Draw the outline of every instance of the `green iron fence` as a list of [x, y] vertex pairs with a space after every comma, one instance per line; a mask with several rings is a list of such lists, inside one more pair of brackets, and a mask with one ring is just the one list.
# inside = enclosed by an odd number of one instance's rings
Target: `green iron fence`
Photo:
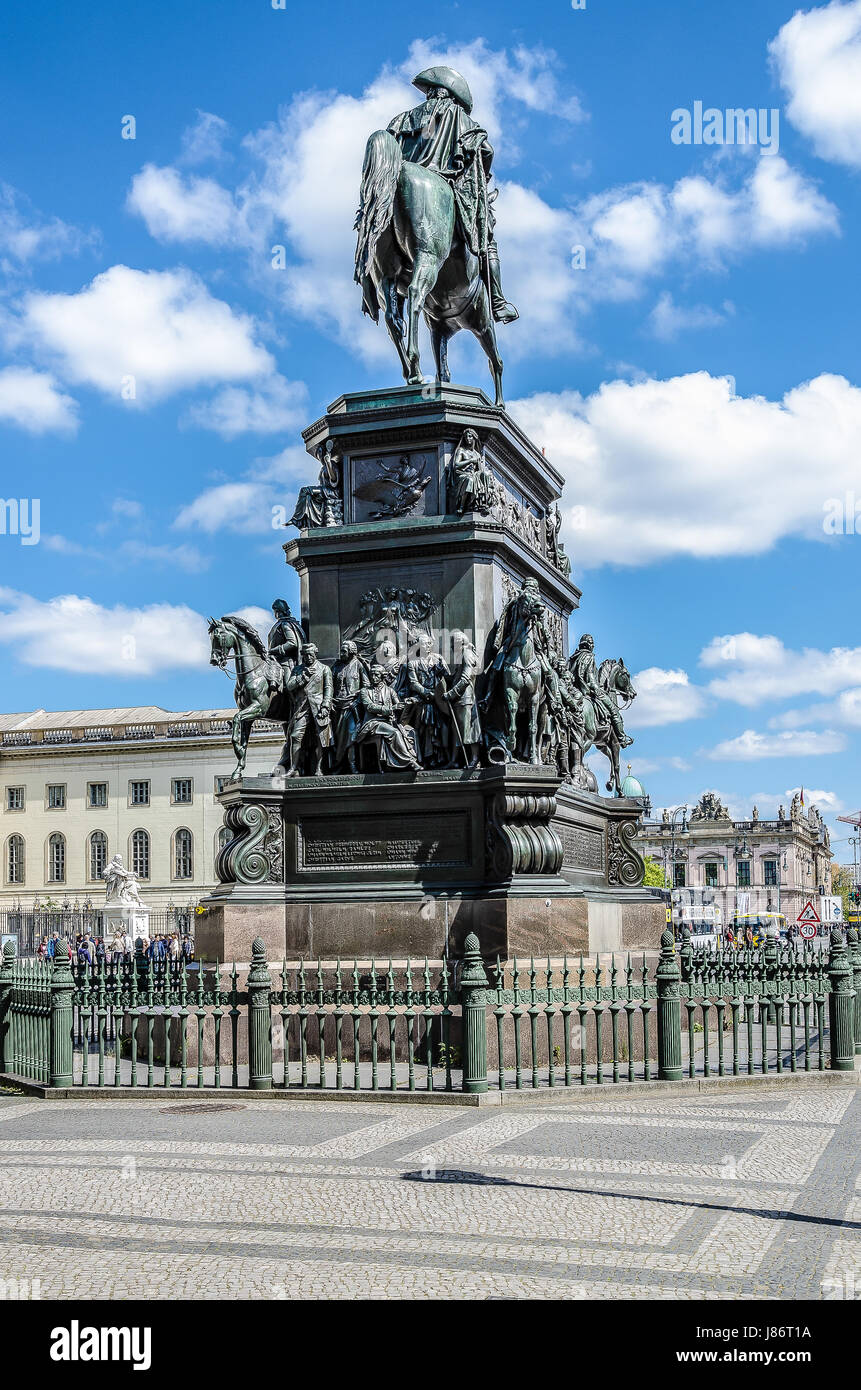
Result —
[[74, 964], [64, 955], [46, 962], [17, 959], [14, 942], [6, 942], [0, 974], [0, 1073], [53, 1088], [242, 1089], [463, 1092], [536, 1089], [803, 1071], [851, 1070], [861, 1047], [861, 952], [856, 929], [832, 932], [828, 955], [777, 945], [728, 953], [694, 950], [685, 934], [677, 952], [671, 932], [664, 932], [659, 956], [486, 964], [475, 935], [467, 937], [462, 961], [454, 963], [286, 963], [272, 973], [260, 938], [253, 943], [250, 966], [242, 985], [237, 967], [148, 961], [139, 952], [132, 960]]

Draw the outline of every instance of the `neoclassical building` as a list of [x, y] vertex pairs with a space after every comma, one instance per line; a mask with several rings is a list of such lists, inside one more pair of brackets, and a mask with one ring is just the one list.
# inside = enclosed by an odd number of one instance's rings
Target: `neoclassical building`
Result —
[[[229, 735], [234, 710], [204, 710], [175, 713], [156, 707], [0, 714], [0, 766], [2, 866], [0, 908], [89, 899], [98, 907], [104, 899], [103, 869], [116, 852], [139, 878], [143, 899], [158, 908], [195, 902], [215, 885], [214, 859], [221, 840], [223, 812], [214, 796], [236, 765]], [[278, 758], [283, 739], [282, 726], [258, 720], [250, 744], [246, 776], [269, 771]]]
[[722, 923], [731, 922], [737, 912], [781, 912], [791, 924], [809, 900], [831, 892], [832, 856], [828, 830], [816, 806], [802, 807], [800, 794], [794, 795], [788, 815], [781, 805], [776, 819], [761, 819], [754, 805], [750, 819], [733, 821], [715, 793], [706, 792], [689, 816], [672, 816], [665, 810], [661, 819], [643, 820], [638, 837], [639, 851], [656, 859], [679, 896], [719, 907]]

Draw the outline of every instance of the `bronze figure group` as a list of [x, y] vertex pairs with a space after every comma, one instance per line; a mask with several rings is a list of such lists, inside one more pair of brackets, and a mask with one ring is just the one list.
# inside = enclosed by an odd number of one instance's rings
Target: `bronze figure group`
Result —
[[[550, 639], [537, 581], [529, 578], [507, 602], [490, 635], [483, 665], [467, 632], [450, 633], [451, 663], [437, 650], [437, 639], [430, 629], [432, 597], [398, 589], [371, 592], [364, 617], [350, 631], [362, 637], [346, 636], [332, 665], [325, 663], [284, 600], [273, 603], [274, 622], [266, 645], [251, 624], [236, 614], [210, 620], [211, 662], [222, 668], [235, 661], [237, 711], [232, 733], [237, 762], [234, 777], [243, 775], [251, 726], [257, 717], [280, 721], [285, 729], [285, 747], [273, 774], [290, 778], [338, 773], [395, 772], [459, 768], [473, 770], [482, 764], [516, 761], [554, 767], [562, 779], [591, 790], [595, 779], [584, 765], [584, 754], [593, 746], [608, 756], [612, 772], [606, 788], [620, 794], [619, 754], [631, 741], [624, 731], [622, 713], [636, 694], [622, 659], [595, 662], [592, 637], [586, 633], [567, 662]], [[401, 623], [406, 632], [404, 660], [396, 655]], [[405, 619], [404, 611], [427, 624], [414, 626]]]

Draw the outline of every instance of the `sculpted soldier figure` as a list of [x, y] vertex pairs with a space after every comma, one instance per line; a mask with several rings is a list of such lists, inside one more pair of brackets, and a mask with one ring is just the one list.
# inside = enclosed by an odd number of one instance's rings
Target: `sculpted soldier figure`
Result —
[[291, 613], [290, 607], [284, 599], [276, 599], [271, 606], [276, 620], [268, 635], [267, 643], [268, 655], [283, 669], [285, 681], [298, 661], [301, 648], [306, 640], [305, 634], [299, 622]]
[[482, 731], [475, 688], [479, 669], [479, 663], [475, 647], [464, 632], [457, 630], [452, 633], [454, 657], [452, 672], [452, 683], [444, 693], [445, 703], [456, 725], [456, 734], [449, 766], [455, 767], [462, 758], [467, 769], [473, 769], [478, 765]]
[[415, 732], [411, 727], [398, 723], [398, 714], [405, 708], [386, 679], [383, 669], [377, 662], [370, 668], [370, 685], [362, 687], [356, 697], [358, 728], [354, 738], [355, 745], [370, 744], [376, 748], [380, 771], [421, 770]]
[[310, 731], [309, 743], [313, 754], [314, 775], [322, 775], [323, 753], [331, 744], [331, 715], [333, 695], [333, 681], [331, 669], [319, 660], [317, 646], [306, 642], [301, 649], [301, 664], [295, 667], [287, 682], [287, 688], [294, 698], [292, 715], [288, 729], [289, 761], [286, 777], [300, 776], [299, 763], [307, 735]]
[[397, 690], [399, 698], [403, 701], [409, 701], [407, 718], [416, 731], [419, 754], [423, 767], [441, 766], [448, 759], [449, 722], [440, 710], [435, 698], [437, 687], [452, 675], [442, 656], [433, 652], [433, 639], [425, 633], [419, 633], [414, 654], [401, 669]]
[[494, 477], [484, 460], [478, 435], [473, 429], [466, 429], [449, 464], [449, 509], [459, 514], [475, 511], [485, 515], [490, 512], [494, 504], [496, 492]]
[[335, 740], [334, 763], [336, 769], [347, 757], [351, 772], [356, 772], [355, 737], [358, 727], [358, 716], [355, 698], [361, 689], [369, 684], [369, 673], [368, 666], [359, 655], [355, 642], [346, 639], [341, 645], [339, 658], [332, 667], [333, 687], [333, 711], [335, 726]]
[[620, 710], [615, 702], [602, 687], [599, 681], [594, 655], [594, 642], [591, 634], [584, 634], [581, 638], [577, 650], [570, 659], [569, 665], [574, 683], [581, 694], [590, 699], [595, 707], [608, 720], [621, 748], [628, 746], [634, 741], [625, 734]]
[[413, 79], [413, 84], [425, 93], [425, 100], [418, 106], [400, 115], [389, 123], [388, 130], [400, 143], [404, 160], [435, 170], [450, 183], [454, 196], [459, 228], [468, 247], [480, 260], [484, 278], [489, 282], [493, 316], [498, 322], [509, 323], [518, 318], [517, 309], [506, 301], [502, 291], [499, 255], [494, 233], [495, 223], [492, 206], [497, 194], [488, 190], [494, 153], [485, 132], [470, 115], [473, 103], [469, 87], [463, 76], [445, 65], [425, 69]]

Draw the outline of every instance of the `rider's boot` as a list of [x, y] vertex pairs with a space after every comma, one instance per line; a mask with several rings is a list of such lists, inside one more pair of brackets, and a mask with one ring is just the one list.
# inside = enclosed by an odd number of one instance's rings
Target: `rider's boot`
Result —
[[511, 323], [520, 317], [516, 308], [506, 300], [502, 291], [500, 262], [497, 248], [493, 243], [488, 249], [486, 253], [487, 266], [490, 282], [492, 315], [495, 321], [503, 323]]

